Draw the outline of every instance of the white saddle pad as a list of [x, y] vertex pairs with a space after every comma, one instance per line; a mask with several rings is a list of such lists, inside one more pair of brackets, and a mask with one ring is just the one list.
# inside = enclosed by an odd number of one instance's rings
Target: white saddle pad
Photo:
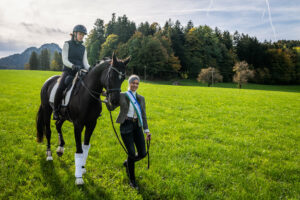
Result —
[[[70, 99], [72, 92], [73, 89], [76, 82], [77, 76], [76, 76], [72, 82], [72, 86], [71, 87], [67, 92], [65, 96], [63, 97], [61, 105], [63, 106], [67, 106], [70, 100]], [[60, 82], [56, 82], [54, 86], [51, 91], [49, 101], [50, 103], [54, 103], [54, 100], [55, 96], [59, 83]]]

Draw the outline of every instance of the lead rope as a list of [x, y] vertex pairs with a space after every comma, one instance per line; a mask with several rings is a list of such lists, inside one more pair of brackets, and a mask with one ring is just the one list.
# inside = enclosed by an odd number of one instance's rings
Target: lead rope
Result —
[[148, 170], [150, 167], [150, 150], [149, 152], [150, 147], [150, 143], [151, 139], [149, 140], [147, 140], [147, 148], [148, 162]]
[[[115, 128], [114, 123], [112, 117], [111, 111], [109, 111], [110, 115], [110, 117], [113, 129], [118, 140], [123, 149], [128, 156], [129, 157], [133, 157], [129, 155], [128, 152], [124, 146], [119, 138], [119, 137]], [[150, 140], [147, 140], [147, 153], [146, 153], [148, 156], [148, 170], [150, 167], [150, 155], [149, 151], [150, 147]]]
[[119, 138], [119, 137], [116, 130], [114, 126], [114, 123], [112, 117], [111, 111], [109, 111], [110, 115], [110, 117], [113, 129], [118, 140], [120, 144], [124, 150], [127, 155], [129, 156], [129, 155], [126, 149]]

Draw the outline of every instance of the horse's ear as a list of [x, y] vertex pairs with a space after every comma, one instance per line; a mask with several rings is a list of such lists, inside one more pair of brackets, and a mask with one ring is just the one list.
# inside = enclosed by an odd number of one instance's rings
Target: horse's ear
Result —
[[117, 63], [117, 58], [115, 52], [113, 52], [112, 57], [113, 63]]
[[130, 56], [126, 58], [123, 62], [126, 67], [127, 65], [130, 61], [131, 60], [131, 56]]

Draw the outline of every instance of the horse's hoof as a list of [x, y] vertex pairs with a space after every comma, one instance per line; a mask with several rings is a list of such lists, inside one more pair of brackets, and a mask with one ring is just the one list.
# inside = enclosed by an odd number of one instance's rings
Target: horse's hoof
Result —
[[75, 183], [75, 185], [84, 185], [84, 182], [82, 178], [76, 178]]
[[58, 157], [60, 157], [64, 154], [63, 153], [59, 152], [56, 152]]
[[46, 161], [53, 161], [53, 157], [52, 156], [48, 156], [46, 159]]
[[56, 151], [57, 155], [60, 157], [63, 155], [64, 151], [64, 147], [59, 146]]
[[82, 174], [86, 174], [86, 169], [84, 168], [82, 168]]

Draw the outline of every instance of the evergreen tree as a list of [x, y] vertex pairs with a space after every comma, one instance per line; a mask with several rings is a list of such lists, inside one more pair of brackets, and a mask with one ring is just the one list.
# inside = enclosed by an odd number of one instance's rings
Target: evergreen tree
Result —
[[187, 64], [185, 56], [185, 50], [184, 46], [185, 42], [185, 38], [183, 28], [178, 20], [177, 19], [174, 26], [169, 28], [170, 30], [170, 37], [173, 51], [174, 51], [175, 56], [179, 58], [180, 62], [181, 67], [182, 66], [181, 70], [182, 72], [186, 72], [187, 70]]
[[89, 64], [92, 66], [94, 66], [98, 60], [101, 48], [101, 46], [105, 41], [105, 28], [104, 21], [101, 19], [97, 19], [94, 24], [94, 26], [87, 37], [85, 44], [86, 46], [87, 53]]
[[193, 23], [190, 19], [187, 24], [187, 25], [184, 30], [185, 34], [187, 34], [193, 27], [194, 29], [194, 27]]
[[226, 82], [231, 82], [232, 80], [233, 75], [232, 66], [234, 65], [236, 58], [233, 47], [233, 39], [229, 32], [227, 31], [225, 31], [223, 32], [216, 27], [214, 31], [219, 40], [219, 47], [221, 52], [221, 56], [219, 61], [218, 63], [218, 67], [223, 77], [223, 81]]
[[200, 27], [190, 29], [190, 30], [186, 35], [185, 42], [186, 40], [185, 46], [185, 50], [187, 65], [187, 71], [190, 78], [195, 78], [198, 74], [202, 68], [214, 67], [219, 69], [219, 65], [222, 61], [222, 56], [220, 47], [220, 43], [218, 38], [210, 27], [206, 26], [198, 26]]
[[118, 17], [116, 21], [116, 17], [115, 13], [112, 14], [112, 18], [107, 25], [106, 30], [106, 34], [105, 32], [106, 37], [107, 37], [112, 34], [118, 35], [118, 42], [126, 43], [134, 33], [136, 30], [136, 26], [134, 22], [129, 21], [126, 15], [121, 16], [123, 17]]
[[50, 68], [50, 54], [48, 50], [49, 49], [43, 49], [41, 52], [40, 57], [39, 55], [40, 65], [40, 69], [43, 70], [49, 70]]
[[137, 30], [143, 34], [145, 36], [151, 35], [150, 26], [148, 22], [146, 21], [144, 24], [143, 22], [139, 25]]
[[39, 65], [39, 62], [38, 55], [34, 50], [31, 54], [29, 61], [29, 66], [30, 70], [37, 70]]
[[300, 84], [300, 44], [299, 47], [293, 47], [294, 56], [293, 57], [293, 62], [295, 65], [295, 80], [294, 82], [298, 84]]

